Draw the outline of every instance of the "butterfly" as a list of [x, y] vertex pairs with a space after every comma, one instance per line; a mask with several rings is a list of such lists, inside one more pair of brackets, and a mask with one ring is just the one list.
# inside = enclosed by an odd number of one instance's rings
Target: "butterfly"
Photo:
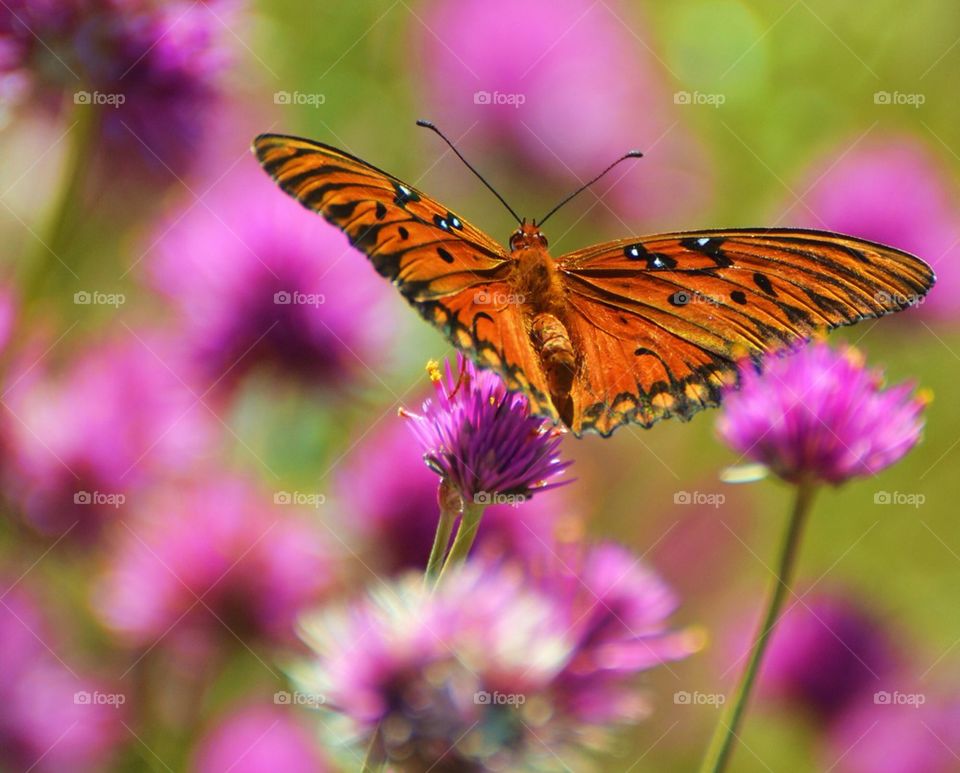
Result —
[[[686, 419], [705, 407], [718, 405], [724, 389], [736, 383], [740, 361], [807, 339], [815, 332], [898, 311], [919, 301], [936, 281], [932, 270], [922, 260], [894, 248], [835, 233], [795, 229], [735, 229], [680, 232], [622, 239], [551, 257], [541, 224], [579, 189], [538, 222], [521, 219], [435, 126], [419, 121], [439, 134], [517, 219], [519, 226], [509, 239], [508, 249], [420, 190], [342, 150], [310, 140], [268, 133], [257, 137], [252, 148], [263, 167], [286, 193], [339, 228], [420, 314], [480, 366], [497, 371], [510, 390], [525, 392], [532, 412], [562, 423], [578, 436], [589, 430], [606, 436], [630, 421], [648, 427], [670, 415]], [[618, 160], [641, 155], [634, 151]]]

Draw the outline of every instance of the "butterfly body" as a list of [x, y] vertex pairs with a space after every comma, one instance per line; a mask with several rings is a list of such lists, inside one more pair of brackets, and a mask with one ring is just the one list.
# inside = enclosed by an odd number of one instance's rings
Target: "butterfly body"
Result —
[[260, 162], [286, 192], [338, 227], [423, 317], [481, 366], [497, 371], [511, 390], [524, 392], [534, 412], [565, 424], [577, 435], [590, 430], [606, 436], [628, 422], [649, 426], [670, 415], [686, 419], [702, 408], [719, 404], [722, 389], [736, 381], [740, 358], [759, 355], [809, 337], [813, 332], [891, 313], [917, 303], [935, 282], [932, 270], [920, 259], [894, 248], [834, 233], [796, 229], [732, 229], [671, 233], [608, 242], [553, 258], [538, 224], [523, 222], [510, 239], [509, 250], [422, 192], [358, 158], [331, 146], [283, 135], [261, 135], [253, 145]]

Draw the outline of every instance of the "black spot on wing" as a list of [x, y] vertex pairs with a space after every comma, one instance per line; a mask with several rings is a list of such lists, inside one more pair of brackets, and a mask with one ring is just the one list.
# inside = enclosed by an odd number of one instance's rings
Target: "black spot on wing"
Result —
[[727, 268], [733, 265], [733, 261], [723, 252], [722, 247], [726, 240], [721, 237], [687, 237], [680, 241], [681, 246], [687, 249], [704, 255], [712, 259], [719, 268]]
[[442, 247], [437, 247], [436, 250], [439, 257], [448, 264], [452, 264], [454, 262], [454, 258], [452, 254]]
[[770, 280], [767, 276], [759, 272], [753, 273], [753, 281], [756, 286], [764, 292], [769, 295], [776, 297], [777, 293], [774, 289]]
[[744, 292], [739, 290], [735, 290], [730, 293], [731, 300], [738, 304], [743, 305], [747, 305], [747, 298]]

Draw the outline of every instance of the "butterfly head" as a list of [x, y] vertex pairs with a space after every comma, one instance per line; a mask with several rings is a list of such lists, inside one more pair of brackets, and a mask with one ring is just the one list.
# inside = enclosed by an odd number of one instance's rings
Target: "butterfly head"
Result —
[[544, 249], [548, 246], [548, 242], [545, 236], [540, 230], [535, 221], [528, 223], [524, 219], [517, 230], [511, 235], [509, 243], [510, 248], [513, 252], [526, 249], [537, 248]]

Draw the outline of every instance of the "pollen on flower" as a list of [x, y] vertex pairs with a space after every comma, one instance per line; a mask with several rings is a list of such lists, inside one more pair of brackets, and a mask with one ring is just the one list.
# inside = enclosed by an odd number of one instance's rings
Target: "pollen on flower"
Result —
[[442, 377], [442, 372], [438, 361], [431, 359], [426, 364], [426, 371], [431, 381], [435, 383], [441, 381]]

